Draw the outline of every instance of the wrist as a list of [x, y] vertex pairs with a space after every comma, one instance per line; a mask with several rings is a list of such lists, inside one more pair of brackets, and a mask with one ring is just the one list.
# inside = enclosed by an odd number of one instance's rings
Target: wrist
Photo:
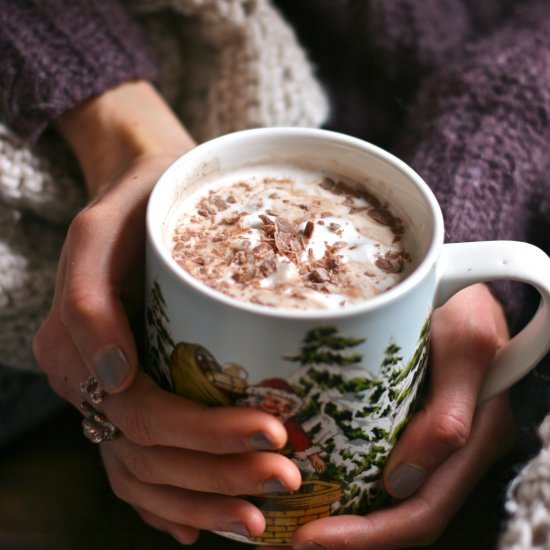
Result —
[[57, 121], [58, 129], [77, 157], [85, 177], [89, 193], [94, 196], [98, 189], [107, 185], [114, 180], [136, 159], [152, 155], [166, 156], [167, 160], [177, 157], [194, 146], [194, 142], [165, 102], [152, 85], [143, 81], [137, 81], [122, 84], [101, 94], [66, 112]]

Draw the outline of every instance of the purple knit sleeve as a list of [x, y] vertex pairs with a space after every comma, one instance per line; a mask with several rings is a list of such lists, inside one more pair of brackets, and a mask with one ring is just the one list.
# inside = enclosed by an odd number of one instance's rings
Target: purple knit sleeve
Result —
[[[497, 239], [536, 240], [538, 245], [544, 245], [540, 205], [550, 200], [550, 183], [548, 176], [550, 157], [550, 11], [544, 0], [524, 5], [508, 23], [467, 49], [461, 60], [436, 73], [422, 89], [412, 110], [403, 141], [397, 152], [422, 175], [434, 191], [443, 209], [448, 242]], [[509, 305], [510, 311], [517, 310], [518, 295], [501, 286], [501, 298]]]
[[119, 2], [115, 0], [0, 0], [0, 50], [2, 54], [2, 69], [0, 73], [0, 117], [24, 140], [35, 141], [48, 123], [68, 109], [117, 84], [134, 79], [153, 79], [156, 74], [156, 68], [139, 30]]

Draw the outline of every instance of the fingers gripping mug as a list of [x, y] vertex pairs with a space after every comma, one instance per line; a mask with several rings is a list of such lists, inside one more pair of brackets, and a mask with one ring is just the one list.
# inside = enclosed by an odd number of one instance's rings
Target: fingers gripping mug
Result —
[[[541, 294], [541, 305], [530, 323], [496, 355], [479, 397], [486, 400], [513, 384], [538, 362], [550, 347], [550, 259], [543, 251], [527, 243], [503, 241], [443, 244], [443, 217], [435, 198], [424, 181], [412, 169], [391, 154], [358, 139], [324, 130], [292, 128], [270, 128], [237, 132], [206, 142], [178, 159], [159, 179], [150, 197], [147, 214], [147, 316], [149, 349], [148, 370], [161, 385], [183, 396], [210, 405], [255, 406], [277, 415], [289, 433], [286, 454], [300, 467], [303, 482], [299, 491], [289, 494], [269, 494], [252, 499], [266, 516], [266, 531], [253, 541], [233, 534], [227, 536], [255, 544], [289, 544], [296, 528], [309, 521], [333, 514], [362, 514], [384, 503], [380, 481], [387, 456], [413, 413], [427, 364], [431, 312], [459, 290], [473, 283], [508, 278], [533, 285]], [[247, 175], [269, 175], [260, 181], [275, 183], [268, 202], [290, 187], [307, 199], [299, 236], [260, 200], [263, 215], [251, 213], [241, 204], [240, 223], [257, 216], [245, 229], [250, 238], [261, 235], [253, 250], [308, 256], [316, 269], [307, 271], [306, 291], [316, 293], [310, 307], [287, 307], [288, 296], [304, 297], [291, 286], [290, 261], [284, 261], [285, 276], [275, 284], [275, 300], [268, 305], [256, 297], [240, 299], [253, 285], [242, 284], [233, 296], [222, 290], [241, 280], [234, 271], [233, 279], [217, 287], [181, 268], [174, 254], [174, 211], [198, 195], [202, 188], [228, 176], [238, 183]], [[338, 268], [335, 251], [348, 251], [348, 261], [360, 248], [377, 271], [376, 277], [366, 269], [361, 281], [372, 276], [377, 292], [348, 302], [329, 286], [333, 273], [328, 263], [319, 268], [320, 253], [312, 244], [316, 231], [321, 237], [324, 254]], [[373, 220], [373, 232], [390, 227], [394, 240], [364, 243], [333, 211], [316, 214], [309, 206], [320, 204], [316, 192], [322, 188], [333, 195], [335, 208], [350, 206], [349, 212]], [[224, 198], [215, 210], [199, 211], [192, 223], [234, 224], [225, 213], [240, 205], [230, 192]], [[362, 191], [351, 190], [351, 198], [341, 198], [340, 178], [365, 188], [362, 207], [356, 206]], [[319, 173], [321, 188], [308, 183], [292, 187], [304, 174]], [[231, 252], [228, 264], [243, 264], [251, 247]], [[198, 232], [186, 232], [179, 237], [186, 252]], [[197, 257], [202, 274], [217, 259]], [[400, 252], [379, 251], [400, 242]], [[252, 274], [268, 264], [252, 265]], [[271, 266], [268, 278], [281, 274]], [[273, 176], [275, 166], [279, 175], [287, 171], [287, 178]], [[256, 289], [263, 290], [266, 282], [256, 282]], [[241, 182], [241, 190], [249, 191], [249, 184]], [[226, 254], [232, 243], [217, 255]], [[327, 303], [319, 307], [318, 296]], [[391, 277], [401, 271], [400, 280]]]

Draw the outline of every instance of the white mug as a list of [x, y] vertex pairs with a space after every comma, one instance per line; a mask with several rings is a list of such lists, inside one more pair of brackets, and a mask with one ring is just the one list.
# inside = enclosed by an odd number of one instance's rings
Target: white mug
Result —
[[[295, 493], [250, 498], [266, 515], [266, 532], [253, 540], [227, 533], [223, 535], [252, 544], [288, 545], [296, 528], [309, 520], [340, 513], [364, 514], [386, 500], [379, 483], [384, 465], [399, 435], [412, 415], [425, 371], [429, 346], [429, 322], [432, 311], [461, 289], [476, 282], [510, 279], [532, 284], [541, 295], [541, 305], [530, 323], [497, 354], [480, 393], [480, 400], [487, 399], [509, 387], [531, 369], [550, 348], [550, 258], [537, 247], [522, 242], [502, 241], [444, 244], [443, 216], [435, 197], [421, 177], [395, 156], [359, 139], [323, 130], [299, 128], [267, 128], [236, 132], [202, 144], [175, 161], [160, 178], [151, 193], [147, 211], [147, 320], [149, 349], [147, 370], [162, 386], [185, 397], [211, 405], [254, 403], [261, 408], [264, 399], [277, 400], [287, 407], [280, 417], [289, 433], [287, 454], [301, 468], [303, 487]], [[406, 235], [418, 261], [413, 272], [391, 290], [359, 303], [329, 310], [286, 310], [238, 301], [206, 286], [179, 267], [169, 252], [169, 219], [173, 206], [203, 182], [240, 168], [274, 162], [312, 166], [320, 172], [362, 183], [367, 178], [379, 184], [370, 190], [397, 209], [406, 226]]]

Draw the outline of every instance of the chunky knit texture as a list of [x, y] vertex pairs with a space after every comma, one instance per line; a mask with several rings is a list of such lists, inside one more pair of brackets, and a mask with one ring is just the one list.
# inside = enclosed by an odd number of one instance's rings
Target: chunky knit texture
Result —
[[501, 539], [501, 548], [509, 550], [523, 550], [546, 549], [550, 547], [550, 417], [546, 417], [540, 428], [539, 432], [543, 445], [538, 455], [530, 461], [520, 474], [509, 487], [506, 508], [511, 517], [506, 530]]
[[[2, 111], [7, 125], [0, 124], [0, 311], [0, 342], [5, 364], [20, 368], [34, 368], [30, 341], [51, 303], [56, 262], [67, 224], [84, 201], [78, 173], [68, 152], [54, 135], [45, 135], [33, 150], [15, 137], [14, 130], [24, 138], [35, 137], [47, 120], [111, 84], [139, 76], [146, 78], [154, 72], [146, 53], [128, 55], [128, 51], [140, 49], [137, 30], [119, 5], [110, 19], [102, 2], [74, 1], [66, 22], [58, 17], [66, 2], [52, 0], [45, 3], [37, 2], [29, 21], [42, 18], [43, 32], [67, 55], [78, 46], [73, 58], [57, 63], [57, 51], [51, 47], [40, 54], [35, 37], [28, 38], [28, 30], [22, 31], [13, 42], [20, 44], [30, 40], [29, 59], [39, 61], [45, 72], [39, 71], [35, 85], [25, 84], [25, 65], [16, 57], [9, 62], [11, 79], [0, 76], [0, 94], [10, 100], [3, 102]], [[130, 3], [159, 62], [158, 85], [195, 138], [200, 141], [231, 131], [248, 127], [288, 125], [318, 126], [327, 118], [328, 106], [321, 88], [313, 78], [311, 67], [291, 30], [267, 1], [248, 2], [237, 0], [202, 2], [190, 0], [141, 0]], [[3, 2], [13, 18], [1, 26], [11, 29], [18, 16], [26, 21], [29, 16], [10, 2]], [[101, 45], [101, 52], [81, 53], [91, 41], [93, 35]], [[97, 84], [93, 77], [107, 63], [106, 73]], [[22, 80], [23, 89], [14, 95], [13, 87]], [[66, 93], [57, 84], [65, 79]], [[77, 4], [82, 4], [82, 18], [78, 14]], [[57, 44], [58, 33], [66, 40]], [[28, 99], [31, 106], [25, 111]]]
[[[0, 344], [5, 362], [18, 367], [33, 367], [29, 341], [50, 302], [57, 252], [67, 223], [84, 200], [72, 158], [54, 136], [46, 133], [32, 150], [14, 136], [35, 140], [48, 122], [70, 107], [112, 85], [135, 77], [150, 78], [156, 73], [140, 33], [144, 34], [158, 60], [158, 87], [198, 141], [240, 128], [271, 125], [321, 125], [328, 115], [326, 99], [312, 75], [312, 69], [293, 32], [267, 0], [135, 0], [128, 3], [138, 26], [116, 2], [47, 0], [16, 3], [0, 0], [0, 45], [6, 70], [0, 73], [0, 109], [5, 123], [0, 128]], [[419, 170], [439, 198], [446, 220], [447, 240], [514, 239], [531, 241], [550, 251], [550, 33], [550, 12], [546, 0], [311, 0], [273, 0], [295, 27], [332, 101], [329, 127], [363, 137], [393, 150]], [[512, 517], [500, 543], [506, 550], [531, 550], [550, 547], [550, 423], [546, 419], [540, 431], [544, 448], [515, 481], [507, 507]], [[531, 295], [505, 284], [494, 288], [507, 307], [514, 330], [537, 303]], [[534, 384], [540, 399], [529, 399], [529, 419], [541, 417], [548, 409], [548, 386]], [[548, 370], [548, 362], [542, 364], [535, 376]]]

